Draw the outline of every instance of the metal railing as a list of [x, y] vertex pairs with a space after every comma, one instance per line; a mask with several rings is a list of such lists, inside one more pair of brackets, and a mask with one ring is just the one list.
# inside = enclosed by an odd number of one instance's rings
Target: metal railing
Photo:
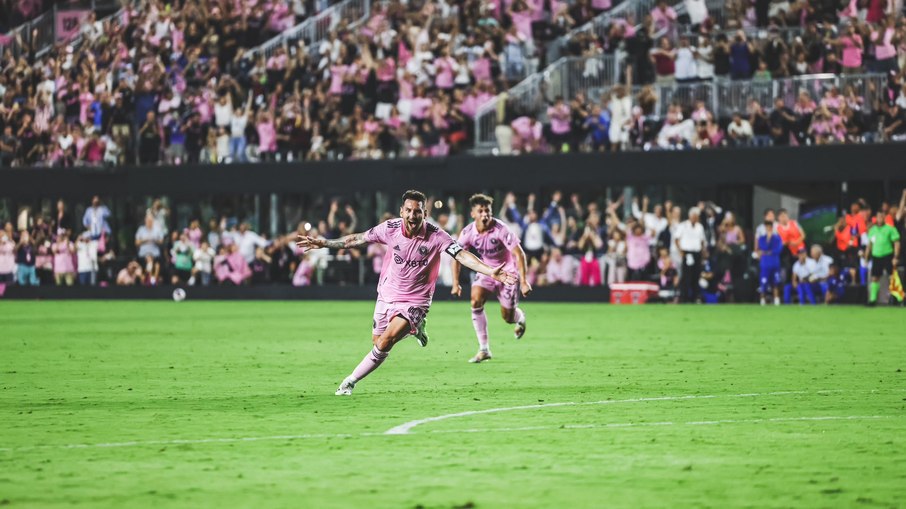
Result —
[[[736, 35], [741, 29], [746, 36], [747, 40], [754, 41], [758, 43], [767, 43], [775, 33], [779, 39], [788, 44], [793, 43], [796, 37], [803, 35], [804, 29], [799, 26], [791, 26], [789, 27], [774, 27], [772, 30], [765, 27], [747, 27], [735, 29], [718, 30], [710, 32], [711, 37], [715, 37], [719, 35], [723, 35], [730, 41], [732, 41]], [[687, 29], [682, 33], [691, 39], [699, 34], [692, 31], [690, 27], [686, 27]]]
[[[622, 19], [638, 29], [641, 29], [641, 22], [656, 6], [658, 0], [628, 0], [617, 5], [608, 11], [601, 13], [584, 24], [559, 37], [550, 43], [547, 49], [547, 62], [554, 62], [562, 56], [563, 49], [572, 39], [581, 34], [588, 33], [597, 36], [606, 36], [611, 25], [618, 19]], [[723, 24], [725, 4], [725, 0], [706, 0], [709, 16], [719, 24]], [[686, 14], [685, 3], [681, 1], [673, 6], [678, 16]]]
[[[680, 83], [669, 85], [658, 84], [633, 87], [632, 94], [634, 98], [643, 88], [650, 87], [658, 100], [651, 115], [664, 117], [672, 104], [690, 108], [698, 101], [702, 101], [716, 117], [726, 119], [737, 113], [746, 114], [752, 100], [756, 100], [766, 109], [772, 108], [775, 98], [782, 98], [786, 106], [791, 108], [804, 90], [817, 104], [831, 86], [836, 86], [842, 95], [851, 86], [855, 94], [870, 103], [886, 90], [887, 79], [885, 74], [858, 74], [848, 75], [816, 74], [770, 80], [755, 80], [735, 81], [724, 79], [719, 79], [712, 82]], [[609, 88], [596, 88], [587, 90], [587, 95], [590, 101], [597, 102], [605, 94], [609, 92]]]
[[[40, 55], [48, 51], [57, 42], [56, 25], [56, 14], [61, 10], [55, 5], [52, 9], [25, 23], [8, 32], [6, 36], [10, 41], [6, 44], [0, 44], [0, 54], [8, 49], [12, 52], [13, 56], [17, 58], [29, 47], [33, 47], [36, 54]], [[80, 2], [69, 2], [63, 10], [81, 8], [88, 9], [93, 11], [104, 10], [108, 12], [117, 8], [118, 3], [112, 0], [91, 0]], [[112, 15], [103, 19], [111, 19]], [[117, 15], [121, 10], [113, 15]]]
[[354, 27], [368, 19], [371, 12], [371, 0], [345, 0], [333, 5], [276, 36], [251, 50], [246, 54], [250, 57], [255, 58], [262, 55], [267, 58], [274, 54], [278, 48], [294, 44], [303, 39], [308, 46], [310, 51], [317, 51], [316, 45], [323, 40], [344, 21], [348, 21], [348, 27]]
[[[601, 55], [590, 57], [562, 57], [543, 71], [531, 75], [507, 91], [506, 98], [513, 110], [520, 113], [534, 113], [542, 119], [546, 110], [547, 102], [558, 96], [568, 100], [575, 96], [577, 92], [610, 86], [619, 78], [617, 64], [614, 55]], [[497, 126], [499, 103], [503, 95], [498, 95], [476, 109], [475, 122], [475, 145], [477, 149], [486, 150], [496, 146], [495, 130]]]

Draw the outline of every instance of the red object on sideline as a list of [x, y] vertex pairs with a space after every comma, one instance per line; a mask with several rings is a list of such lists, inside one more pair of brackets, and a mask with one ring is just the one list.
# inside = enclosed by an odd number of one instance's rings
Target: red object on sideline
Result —
[[615, 283], [610, 285], [610, 300], [611, 304], [642, 304], [647, 303], [648, 299], [658, 294], [659, 288], [657, 284], [649, 282], [627, 282], [623, 283]]

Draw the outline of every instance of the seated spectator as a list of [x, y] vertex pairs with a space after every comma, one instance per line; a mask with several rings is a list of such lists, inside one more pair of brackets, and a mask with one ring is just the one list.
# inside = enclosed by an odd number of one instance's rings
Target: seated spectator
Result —
[[118, 286], [133, 286], [142, 284], [144, 277], [141, 266], [135, 261], [130, 261], [127, 266], [120, 270], [115, 281]]
[[727, 130], [728, 139], [733, 146], [746, 146], [750, 144], [754, 136], [754, 133], [751, 125], [748, 120], [743, 119], [739, 113], [734, 113], [731, 123], [728, 125]]
[[791, 294], [792, 290], [796, 290], [798, 295], [798, 301], [800, 305], [804, 305], [807, 299], [810, 304], [815, 304], [814, 287], [811, 281], [813, 276], [817, 270], [817, 266], [816, 261], [808, 257], [808, 252], [804, 247], [798, 251], [798, 260], [793, 264], [792, 271], [791, 282], [784, 287], [784, 302], [788, 304], [791, 303]]
[[251, 278], [252, 274], [248, 264], [245, 259], [239, 251], [239, 247], [234, 243], [228, 247], [223, 247], [214, 260], [214, 273], [218, 282], [222, 284], [229, 282], [237, 286], [245, 284]]

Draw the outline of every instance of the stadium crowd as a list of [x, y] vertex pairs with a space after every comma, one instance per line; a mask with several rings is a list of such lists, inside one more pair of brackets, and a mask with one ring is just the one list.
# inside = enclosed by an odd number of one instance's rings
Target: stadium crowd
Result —
[[[657, 283], [661, 298], [673, 302], [734, 302], [740, 286], [760, 286], [763, 301], [799, 299], [800, 303], [831, 302], [842, 297], [847, 288], [870, 285], [875, 276], [895, 265], [902, 269], [899, 245], [906, 243], [906, 189], [898, 203], [882, 203], [874, 209], [863, 200], [853, 202], [849, 211], [841, 214], [831, 237], [811, 239], [787, 210], [766, 210], [763, 223], [743, 230], [734, 213], [708, 201], [685, 208], [673, 202], [653, 203], [647, 197], [609, 201], [598, 196], [586, 202], [579, 193], [566, 197], [557, 191], [544, 204], [532, 193], [521, 203], [509, 192], [497, 208], [497, 217], [518, 235], [527, 256], [528, 280], [535, 286], [563, 285], [598, 286], [627, 282]], [[254, 285], [267, 283], [296, 285], [374, 283], [379, 277], [386, 252], [385, 245], [371, 245], [362, 250], [300, 252], [294, 244], [297, 233], [335, 239], [364, 227], [354, 207], [335, 198], [321, 217], [300, 222], [296, 230], [273, 238], [252, 230], [249, 223], [227, 215], [206, 224], [195, 218], [182, 228], [175, 228], [169, 209], [158, 199], [151, 203], [128, 245], [114, 246], [111, 211], [96, 196], [79, 219], [72, 216], [62, 199], [53, 214], [27, 212], [19, 217], [19, 229], [8, 221], [0, 235], [0, 283], [26, 285]], [[468, 211], [451, 197], [441, 208], [433, 208], [429, 200], [428, 216], [455, 237], [467, 223]], [[442, 263], [439, 284], [450, 287], [453, 275], [449, 262]], [[889, 254], [876, 235], [889, 235]]]
[[[325, 7], [327, 2], [306, 0], [175, 1], [141, 0], [118, 18], [102, 22], [89, 15], [80, 29], [81, 45], [62, 44], [40, 55], [33, 48], [18, 58], [6, 50], [0, 64], [0, 166], [45, 166], [210, 163], [435, 156], [462, 153], [471, 145], [477, 108], [542, 64], [545, 44], [612, 6], [610, 1], [540, 2], [425, 1], [375, 3], [366, 22], [353, 27], [345, 19], [325, 40], [310, 45], [303, 39], [267, 54], [249, 49]], [[636, 28], [630, 23], [616, 23], [606, 36], [579, 43], [582, 56], [621, 50], [635, 83], [684, 81], [723, 76], [758, 79], [816, 72], [891, 71], [888, 88], [867, 99], [846, 90], [833, 92], [835, 98], [808, 96], [793, 106], [752, 105], [738, 123], [720, 119], [689, 104], [674, 108], [663, 122], [650, 116], [651, 90], [643, 91], [633, 103], [630, 91], [617, 88], [600, 100], [579, 95], [568, 103], [549, 96], [546, 111], [511, 112], [507, 121], [516, 135], [514, 152], [563, 149], [592, 150], [615, 146], [715, 146], [784, 138], [777, 130], [795, 132], [791, 143], [894, 140], [906, 134], [903, 112], [906, 103], [901, 70], [906, 53], [906, 37], [893, 3], [878, 11], [879, 2], [853, 3], [835, 15], [822, 2], [755, 2], [754, 15], [732, 16], [728, 26], [762, 25], [761, 7], [771, 5], [770, 26], [801, 23], [804, 34], [790, 44], [770, 35], [753, 42], [740, 32], [731, 44], [721, 33], [712, 36], [697, 1], [686, 1], [690, 19], [681, 18], [663, 1]]]

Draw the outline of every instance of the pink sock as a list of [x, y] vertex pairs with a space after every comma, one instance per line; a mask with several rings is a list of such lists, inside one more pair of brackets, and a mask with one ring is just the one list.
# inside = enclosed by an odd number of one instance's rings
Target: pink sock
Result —
[[481, 350], [488, 351], [488, 324], [486, 315], [483, 306], [482, 308], [472, 309], [472, 320], [478, 339]]
[[514, 312], [514, 323], [518, 323], [524, 320], [525, 316], [523, 311], [519, 308], [517, 306]]
[[363, 358], [363, 359], [354, 370], [351, 376], [358, 382], [380, 366], [390, 353], [388, 352], [383, 352], [374, 346], [371, 352]]

